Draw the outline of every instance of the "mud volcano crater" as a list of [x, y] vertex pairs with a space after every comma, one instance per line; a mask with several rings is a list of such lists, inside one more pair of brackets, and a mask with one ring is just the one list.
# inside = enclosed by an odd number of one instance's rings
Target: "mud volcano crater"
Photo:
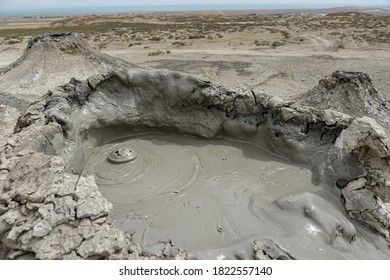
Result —
[[[133, 241], [142, 246], [144, 252], [161, 255], [168, 240], [176, 246], [175, 250], [187, 250], [192, 256], [203, 257], [205, 248], [209, 257], [217, 258], [226, 255], [222, 253], [212, 253], [207, 249], [220, 246], [221, 252], [234, 241], [254, 235], [261, 236], [274, 236], [277, 228], [268, 226], [272, 221], [264, 222], [267, 216], [263, 212], [273, 201], [288, 194], [300, 191], [314, 191], [318, 189], [312, 185], [309, 171], [292, 165], [287, 161], [251, 144], [220, 138], [210, 140], [194, 137], [156, 133], [146, 133], [108, 143], [97, 148], [87, 162], [82, 175], [92, 174], [104, 197], [113, 203], [112, 217], [119, 228], [125, 231], [133, 232]], [[120, 163], [111, 160], [111, 154], [130, 149], [129, 158], [134, 160]], [[246, 249], [239, 258], [248, 258], [253, 254], [253, 250]], [[137, 157], [132, 156], [136, 149]]]
[[[330, 109], [322, 110], [298, 106], [273, 96], [243, 88], [231, 90], [183, 73], [126, 68], [103, 75], [96, 75], [85, 81], [75, 80], [50, 92], [44, 101], [34, 103], [26, 114], [20, 118], [6, 153], [7, 162], [21, 170], [31, 162], [42, 162], [38, 174], [25, 174], [30, 182], [38, 177], [48, 182], [27, 197], [22, 195], [25, 180], [21, 183], [17, 173], [10, 170], [2, 200], [13, 205], [13, 223], [4, 222], [2, 245], [8, 258], [30, 254], [38, 258], [134, 258], [153, 256], [162, 258], [243, 259], [389, 258], [390, 254], [386, 240], [389, 236], [389, 152], [386, 134], [376, 121], [367, 117], [355, 118]], [[18, 230], [19, 234], [10, 235], [10, 231]]]

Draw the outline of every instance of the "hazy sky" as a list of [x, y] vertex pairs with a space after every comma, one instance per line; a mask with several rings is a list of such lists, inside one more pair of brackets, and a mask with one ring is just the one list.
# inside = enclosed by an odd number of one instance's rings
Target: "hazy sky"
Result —
[[273, 1], [267, 0], [209, 0], [140, 0], [61, 0], [0, 0], [0, 10], [31, 9], [56, 8], [71, 7], [96, 7], [119, 6], [144, 5], [172, 5], [181, 4], [179, 5], [188, 4], [248, 4], [271, 5], [283, 4], [288, 5], [306, 5], [313, 6], [317, 5], [330, 6], [359, 6], [390, 5], [390, 0], [309, 0], [277, 0]]

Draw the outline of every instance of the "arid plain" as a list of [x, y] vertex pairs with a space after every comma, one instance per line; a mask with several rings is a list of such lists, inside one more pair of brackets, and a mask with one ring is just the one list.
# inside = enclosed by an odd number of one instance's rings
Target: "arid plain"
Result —
[[317, 84], [319, 80], [336, 70], [359, 71], [369, 74], [378, 90], [386, 97], [390, 97], [390, 82], [388, 78], [390, 67], [390, 19], [388, 15], [349, 12], [324, 15], [319, 12], [308, 15], [303, 12], [293, 16], [289, 13], [270, 14], [235, 12], [209, 12], [181, 14], [136, 14], [114, 15], [90, 15], [60, 18], [16, 18], [0, 21], [0, 68], [6, 66], [21, 56], [31, 36], [46, 32], [76, 31], [94, 48], [102, 52], [128, 61], [143, 68], [176, 70], [199, 75], [215, 83], [233, 87], [244, 84], [256, 89], [287, 98], [305, 92]]

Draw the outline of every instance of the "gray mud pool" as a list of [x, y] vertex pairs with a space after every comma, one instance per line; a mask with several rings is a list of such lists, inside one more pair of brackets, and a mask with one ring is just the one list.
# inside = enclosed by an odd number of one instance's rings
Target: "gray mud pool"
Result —
[[[168, 243], [178, 251], [186, 250], [192, 258], [250, 258], [253, 254], [251, 244], [254, 240], [267, 239], [278, 240], [278, 246], [287, 249], [292, 248], [302, 253], [299, 258], [317, 258], [327, 249], [329, 258], [339, 257], [338, 246], [349, 246], [356, 234], [355, 228], [344, 216], [336, 199], [330, 195], [326, 200], [334, 201], [334, 205], [320, 197], [322, 187], [314, 185], [311, 181], [311, 171], [295, 165], [287, 160], [250, 143], [220, 138], [211, 140], [195, 137], [153, 133], [147, 133], [119, 139], [96, 148], [86, 165], [83, 174], [93, 174], [102, 193], [113, 205], [112, 218], [120, 229], [132, 233], [134, 242], [141, 245], [145, 253], [161, 255], [164, 247]], [[320, 213], [316, 212], [317, 207], [330, 209], [320, 209]], [[337, 233], [337, 227], [341, 228], [341, 234]], [[338, 234], [343, 241], [339, 245]]]

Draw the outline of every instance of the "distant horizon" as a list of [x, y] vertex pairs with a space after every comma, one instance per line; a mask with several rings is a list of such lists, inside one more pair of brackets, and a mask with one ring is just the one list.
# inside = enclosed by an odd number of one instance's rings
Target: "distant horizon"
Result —
[[161, 4], [157, 5], [149, 4], [118, 5], [112, 6], [96, 6], [74, 7], [62, 7], [42, 8], [0, 9], [0, 16], [37, 16], [54, 15], [77, 14], [100, 13], [116, 13], [139, 12], [174, 12], [197, 11], [224, 10], [291, 10], [295, 9], [299, 10], [308, 9], [321, 9], [344, 8], [352, 7], [361, 8], [369, 7], [384, 8], [390, 8], [390, 5], [375, 5], [371, 4], [363, 5], [349, 5], [319, 4], [260, 4], [251, 3], [247, 4]]

